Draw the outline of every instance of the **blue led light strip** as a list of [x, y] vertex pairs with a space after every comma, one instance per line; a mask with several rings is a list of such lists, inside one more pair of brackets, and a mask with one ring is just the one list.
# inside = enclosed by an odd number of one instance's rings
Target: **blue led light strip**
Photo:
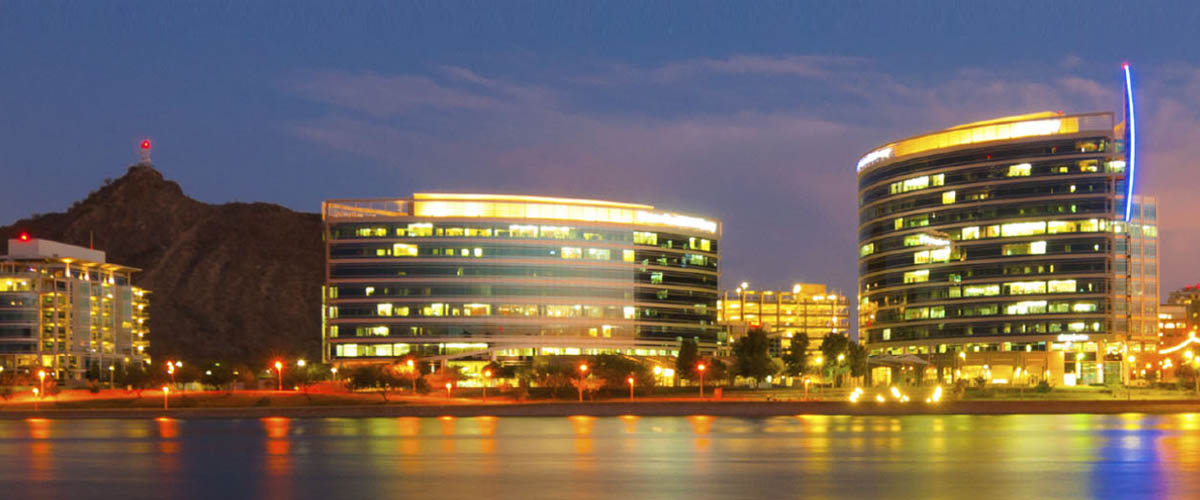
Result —
[[1131, 214], [1132, 199], [1134, 188], [1134, 181], [1136, 170], [1136, 123], [1134, 107], [1130, 68], [1128, 63], [1124, 64], [1127, 105], [1127, 133], [1129, 138], [1128, 143], [1128, 169], [1126, 203], [1124, 221], [1129, 222]]

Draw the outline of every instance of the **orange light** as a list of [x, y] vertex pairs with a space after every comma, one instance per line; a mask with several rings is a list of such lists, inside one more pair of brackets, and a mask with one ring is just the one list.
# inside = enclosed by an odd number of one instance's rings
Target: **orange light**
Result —
[[633, 385], [635, 381], [635, 380], [632, 376], [627, 378], [627, 382], [631, 385]]
[[275, 367], [277, 371], [281, 370], [282, 366], [282, 364], [280, 361], [276, 361], [274, 364]]
[[39, 369], [38, 374], [39, 379], [44, 379], [46, 375], [46, 373], [44, 370], [40, 370]]
[[414, 365], [414, 361], [412, 359], [408, 359], [406, 362], [407, 366], [411, 369]]
[[492, 375], [492, 374], [491, 370], [485, 370], [483, 374], [486, 377], [491, 377]]
[[169, 393], [169, 387], [167, 386], [163, 386], [162, 388], [162, 392], [165, 394]]
[[445, 385], [445, 387], [448, 391], [449, 390], [452, 388], [452, 383], [447, 382]]
[[706, 370], [706, 365], [702, 363], [701, 363], [697, 365], [697, 370], [701, 371], [702, 372]]
[[588, 367], [586, 364], [581, 364], [579, 367], [580, 372], [587, 372], [589, 368]]

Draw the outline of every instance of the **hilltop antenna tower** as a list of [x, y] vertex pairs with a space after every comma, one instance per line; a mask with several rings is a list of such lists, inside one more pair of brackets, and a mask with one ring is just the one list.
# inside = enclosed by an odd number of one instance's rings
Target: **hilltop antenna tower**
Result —
[[140, 164], [149, 166], [151, 163], [151, 141], [148, 139], [143, 139], [140, 143], [138, 150], [140, 157]]

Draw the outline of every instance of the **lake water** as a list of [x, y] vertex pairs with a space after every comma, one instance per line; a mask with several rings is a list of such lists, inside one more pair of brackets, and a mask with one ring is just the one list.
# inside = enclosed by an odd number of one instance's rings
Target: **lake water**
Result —
[[179, 420], [0, 420], [0, 499], [168, 498], [387, 498], [488, 499], [797, 498], [801, 497], [1031, 499], [1156, 497], [1161, 498], [1200, 498], [1200, 414], [1171, 415], [1061, 415], [872, 417], [810, 416], [746, 419], [719, 417], [430, 418]]

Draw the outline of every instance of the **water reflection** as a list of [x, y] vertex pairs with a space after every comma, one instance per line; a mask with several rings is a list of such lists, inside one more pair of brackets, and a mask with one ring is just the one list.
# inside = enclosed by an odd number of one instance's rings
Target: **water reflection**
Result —
[[4, 498], [79, 498], [169, 496], [220, 497], [229, 485], [242, 485], [257, 498], [678, 498], [692, 496], [742, 498], [841, 497], [995, 498], [1190, 497], [1200, 490], [1200, 414], [1159, 416], [1136, 415], [916, 416], [907, 417], [813, 416], [747, 419], [702, 416], [674, 417], [459, 418], [187, 420], [0, 421], [0, 483], [5, 484]]

